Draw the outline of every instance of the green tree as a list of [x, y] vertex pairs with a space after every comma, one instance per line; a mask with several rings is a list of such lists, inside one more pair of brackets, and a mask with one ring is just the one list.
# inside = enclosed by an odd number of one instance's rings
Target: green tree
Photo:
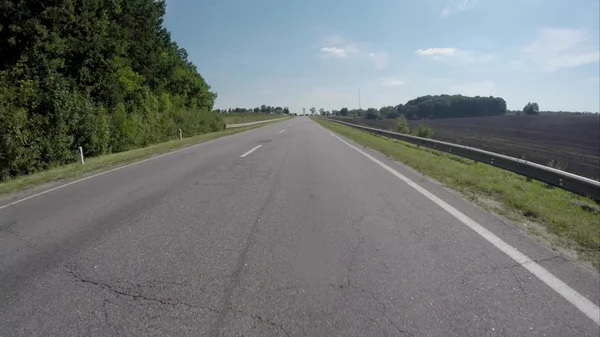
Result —
[[313, 116], [316, 112], [316, 108], [315, 107], [311, 107], [309, 110]]
[[378, 110], [374, 108], [368, 108], [366, 112], [366, 116], [364, 116], [368, 119], [378, 119], [380, 116], [379, 110]]
[[538, 103], [534, 102], [529, 102], [523, 109], [523, 113], [527, 115], [539, 115], [539, 107]]
[[219, 114], [213, 110], [216, 95], [187, 57], [187, 52], [176, 44], [162, 24], [165, 13], [165, 2], [161, 0], [87, 0], [35, 1], [16, 0], [0, 2], [0, 179], [34, 172], [38, 170], [75, 161], [75, 152], [80, 145], [88, 156], [121, 151], [174, 138], [181, 127], [188, 135], [219, 130], [223, 127]]
[[409, 134], [410, 130], [409, 124], [406, 118], [402, 115], [396, 119], [395, 129], [396, 131], [397, 132], [405, 134]]
[[399, 117], [400, 115], [396, 109], [395, 107], [391, 106], [385, 106], [387, 107], [383, 107], [380, 109], [380, 113], [381, 117], [391, 119], [395, 119]]
[[343, 116], [348, 116], [349, 112], [348, 108], [345, 107], [340, 110], [340, 115]]

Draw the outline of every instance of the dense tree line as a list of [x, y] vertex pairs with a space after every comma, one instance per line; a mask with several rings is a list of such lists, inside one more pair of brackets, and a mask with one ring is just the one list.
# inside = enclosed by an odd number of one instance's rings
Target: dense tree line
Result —
[[238, 108], [240, 107], [225, 109], [215, 109], [216, 112], [221, 113], [253, 113], [276, 114], [290, 114], [290, 111], [288, 107], [261, 105], [260, 107], [250, 108]]
[[333, 111], [334, 115], [363, 117], [368, 119], [389, 118], [397, 118], [402, 115], [411, 120], [468, 117], [496, 116], [506, 114], [507, 110], [506, 102], [504, 99], [496, 97], [470, 97], [459, 95], [428, 95], [413, 99], [405, 103], [394, 106], [387, 106], [380, 109], [370, 108], [366, 110], [360, 109], [349, 110], [348, 107]]
[[0, 179], [26, 173], [73, 161], [76, 148], [82, 146], [87, 156], [123, 151], [176, 137], [178, 128], [184, 129], [187, 135], [219, 130], [224, 127], [220, 115], [212, 111], [216, 96], [195, 67], [187, 58], [186, 50], [177, 45], [163, 26], [165, 11], [165, 0], [56, 0], [52, 1], [2, 0], [0, 4]]

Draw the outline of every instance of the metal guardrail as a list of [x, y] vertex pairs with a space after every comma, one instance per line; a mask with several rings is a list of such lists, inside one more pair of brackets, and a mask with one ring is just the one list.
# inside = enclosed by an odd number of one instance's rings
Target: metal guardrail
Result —
[[576, 194], [588, 197], [600, 203], [600, 182], [587, 178], [553, 168], [516, 158], [483, 150], [451, 143], [413, 136], [359, 125], [326, 118], [328, 121], [348, 126], [375, 134], [400, 140], [433, 149], [449, 153], [500, 168], [572, 192]]

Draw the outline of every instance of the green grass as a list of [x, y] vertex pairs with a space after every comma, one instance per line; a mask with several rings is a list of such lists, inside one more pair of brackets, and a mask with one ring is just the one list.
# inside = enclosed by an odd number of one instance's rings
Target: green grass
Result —
[[71, 178], [88, 173], [129, 163], [189, 146], [209, 141], [215, 139], [271, 124], [272, 123], [264, 123], [262, 124], [230, 129], [218, 132], [208, 133], [180, 140], [174, 140], [124, 152], [90, 158], [86, 158], [84, 165], [77, 163], [56, 167], [49, 170], [39, 172], [29, 175], [17, 177], [0, 183], [0, 195], [21, 191], [34, 186], [58, 180]]
[[229, 114], [223, 114], [223, 118], [226, 124], [233, 124], [246, 123], [266, 120], [275, 119], [286, 117], [286, 115], [276, 114], [270, 115], [272, 114], [256, 113], [233, 113]]
[[550, 188], [545, 184], [535, 181], [527, 182], [526, 178], [513, 173], [467, 159], [392, 139], [373, 135], [345, 126], [314, 118], [319, 124], [364, 146], [376, 150], [413, 168], [461, 193], [467, 198], [489, 210], [507, 217], [519, 224], [527, 231], [542, 238], [551, 244], [553, 248], [592, 264], [595, 268], [600, 269], [600, 215], [599, 206], [591, 200], [557, 188]]

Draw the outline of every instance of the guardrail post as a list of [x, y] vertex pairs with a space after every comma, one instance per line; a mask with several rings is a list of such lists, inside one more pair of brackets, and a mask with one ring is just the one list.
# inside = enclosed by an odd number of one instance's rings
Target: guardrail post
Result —
[[446, 152], [478, 162], [485, 163], [504, 170], [510, 171], [525, 177], [527, 182], [536, 180], [546, 184], [566, 190], [576, 194], [588, 197], [600, 203], [600, 182], [551, 167], [508, 156], [458, 144], [440, 141], [397, 133], [365, 126], [354, 124], [326, 118], [326, 120], [368, 132], [375, 135], [385, 136], [414, 144], [418, 147], [422, 146], [427, 148], [431, 148]]
[[80, 162], [83, 166], [84, 162], [84, 159], [83, 150], [81, 146], [77, 149], [79, 149], [80, 161]]
[[179, 129], [179, 137], [181, 141], [182, 139], [182, 131], [183, 130]]

